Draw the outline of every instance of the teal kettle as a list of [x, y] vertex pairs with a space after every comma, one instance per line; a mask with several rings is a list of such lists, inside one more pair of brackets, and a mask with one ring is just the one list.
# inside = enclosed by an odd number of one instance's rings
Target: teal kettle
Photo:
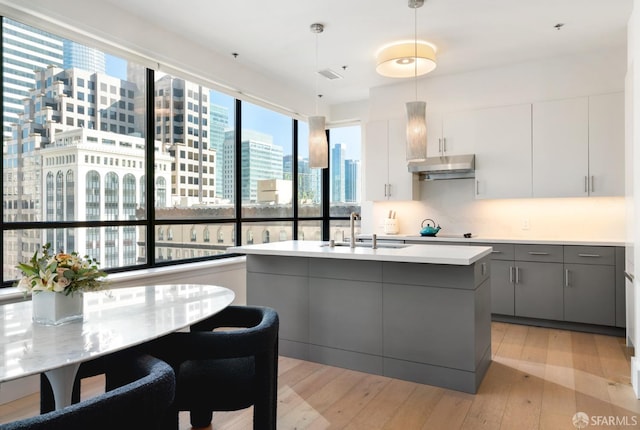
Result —
[[[431, 219], [426, 219], [422, 221], [420, 235], [423, 236], [436, 236], [436, 234], [440, 231], [441, 227], [438, 225], [437, 227], [435, 221]], [[425, 227], [425, 222], [427, 222], [426, 226]]]

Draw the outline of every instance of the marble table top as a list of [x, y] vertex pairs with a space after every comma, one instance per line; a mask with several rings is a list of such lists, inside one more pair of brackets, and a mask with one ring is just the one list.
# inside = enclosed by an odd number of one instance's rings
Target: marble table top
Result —
[[32, 323], [31, 300], [0, 306], [0, 382], [7, 381], [77, 363], [143, 343], [175, 331], [181, 330], [222, 310], [232, 302], [235, 296], [231, 290], [219, 286], [188, 284], [167, 285], [114, 289], [107, 291], [84, 293], [84, 320], [57, 326], [45, 326]]

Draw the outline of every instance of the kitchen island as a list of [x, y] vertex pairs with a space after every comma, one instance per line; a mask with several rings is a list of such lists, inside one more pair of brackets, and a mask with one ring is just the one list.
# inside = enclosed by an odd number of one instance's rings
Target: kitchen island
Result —
[[286, 356], [468, 392], [475, 393], [489, 365], [491, 358], [491, 338], [490, 247], [443, 245], [389, 245], [376, 249], [364, 246], [328, 246], [327, 242], [305, 241], [289, 241], [229, 248], [229, 252], [247, 254], [247, 304], [273, 307], [280, 314], [280, 353]]

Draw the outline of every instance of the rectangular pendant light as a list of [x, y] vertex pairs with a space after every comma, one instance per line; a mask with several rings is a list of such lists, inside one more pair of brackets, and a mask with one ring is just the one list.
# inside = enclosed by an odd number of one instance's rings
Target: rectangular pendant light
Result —
[[426, 134], [426, 102], [422, 101], [406, 102], [407, 116], [407, 136], [406, 157], [408, 161], [422, 159], [426, 158], [427, 137]]
[[325, 116], [311, 116], [309, 119], [309, 168], [328, 168], [328, 144], [325, 127]]

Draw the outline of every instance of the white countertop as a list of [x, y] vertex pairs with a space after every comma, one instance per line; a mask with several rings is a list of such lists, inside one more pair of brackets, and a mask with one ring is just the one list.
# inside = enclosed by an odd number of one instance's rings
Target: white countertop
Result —
[[342, 246], [328, 247], [329, 242], [311, 241], [285, 241], [265, 244], [249, 245], [229, 248], [227, 252], [255, 255], [288, 256], [299, 257], [348, 259], [359, 260], [401, 262], [432, 264], [469, 265], [490, 254], [492, 249], [485, 246], [445, 245], [430, 246], [426, 245], [407, 245], [401, 248], [388, 248], [382, 247], [372, 250], [371, 245], [359, 246], [352, 248], [348, 246]]
[[[467, 244], [482, 243], [502, 243], [525, 244], [554, 245], [604, 246], [625, 246], [625, 241], [612, 239], [611, 240], [601, 239], [594, 240], [582, 239], [541, 238], [517, 238], [495, 237], [485, 237], [473, 236], [470, 238], [464, 238], [462, 234], [456, 235], [439, 234], [435, 237], [428, 237], [417, 235], [410, 235], [398, 234], [394, 235], [384, 234], [377, 234], [377, 239], [403, 241], [408, 240], [426, 242], [458, 242]], [[360, 234], [357, 238], [361, 240], [371, 240], [373, 234]]]

